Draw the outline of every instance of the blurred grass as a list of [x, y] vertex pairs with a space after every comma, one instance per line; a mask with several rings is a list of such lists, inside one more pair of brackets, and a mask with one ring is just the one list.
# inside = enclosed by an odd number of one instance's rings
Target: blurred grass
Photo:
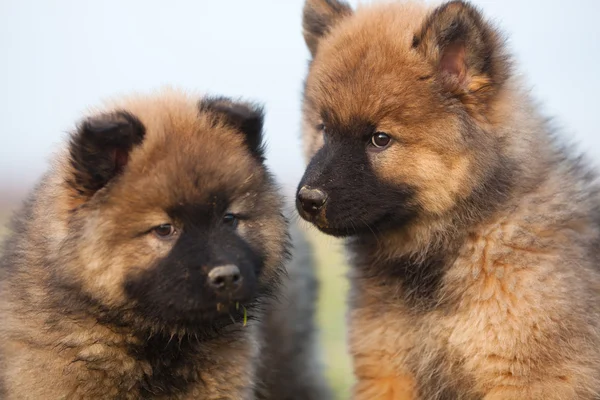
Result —
[[320, 290], [317, 319], [320, 330], [322, 347], [324, 351], [324, 359], [326, 367], [326, 375], [334, 391], [336, 399], [348, 399], [350, 395], [350, 388], [353, 382], [352, 369], [346, 341], [346, 301], [349, 285], [346, 277], [347, 269], [343, 247], [341, 241], [325, 235], [312, 228], [306, 230], [309, 239], [313, 245], [317, 264], [317, 272], [320, 283]]

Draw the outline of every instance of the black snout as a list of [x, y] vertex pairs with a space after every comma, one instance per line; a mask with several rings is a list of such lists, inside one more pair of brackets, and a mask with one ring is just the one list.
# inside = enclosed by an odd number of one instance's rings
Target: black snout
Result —
[[225, 265], [223, 266], [214, 267], [208, 274], [208, 284], [219, 293], [233, 293], [241, 287], [243, 279], [238, 267], [234, 265]]
[[307, 186], [303, 186], [297, 193], [297, 202], [300, 208], [307, 214], [312, 216], [316, 216], [320, 211], [325, 204], [328, 197], [326, 193], [319, 189], [314, 189]]

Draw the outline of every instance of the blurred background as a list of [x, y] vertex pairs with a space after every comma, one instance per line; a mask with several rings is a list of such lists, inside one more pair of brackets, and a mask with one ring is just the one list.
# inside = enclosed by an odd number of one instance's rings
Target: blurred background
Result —
[[[49, 158], [84, 110], [105, 98], [136, 91], [147, 92], [166, 84], [201, 93], [220, 94], [262, 101], [267, 109], [266, 127], [268, 144], [268, 163], [283, 185], [291, 212], [293, 191], [303, 172], [299, 125], [302, 81], [307, 68], [308, 56], [301, 33], [301, 12], [304, 0], [165, 0], [0, 0], [0, 236], [6, 233], [5, 221], [46, 167]], [[516, 57], [519, 68], [546, 115], [553, 116], [563, 135], [577, 142], [595, 161], [600, 155], [600, 111], [597, 97], [600, 92], [600, 0], [481, 0], [475, 2], [508, 36], [508, 43]], [[346, 398], [352, 381], [344, 334], [346, 280], [344, 274], [346, 269], [341, 243], [307, 228], [315, 247], [322, 283], [318, 318], [321, 327], [323, 356], [329, 378], [339, 398]]]

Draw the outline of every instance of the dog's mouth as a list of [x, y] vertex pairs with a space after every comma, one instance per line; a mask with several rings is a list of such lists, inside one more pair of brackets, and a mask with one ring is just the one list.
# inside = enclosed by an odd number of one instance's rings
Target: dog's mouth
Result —
[[[247, 296], [237, 296], [229, 298], [219, 298], [205, 299], [201, 301], [192, 299], [187, 302], [183, 302], [176, 305], [166, 306], [155, 309], [154, 312], [157, 321], [159, 320], [166, 324], [176, 324], [191, 325], [200, 324], [202, 325], [215, 323], [240, 322], [249, 309], [251, 309], [257, 300], [256, 296], [245, 295]], [[148, 313], [146, 308], [146, 315]]]
[[[247, 304], [248, 300], [247, 298], [245, 302], [239, 301], [217, 302], [214, 306], [213, 311], [217, 314], [229, 314], [235, 311], [245, 310], [244, 304]], [[205, 312], [209, 312], [207, 309]]]
[[317, 224], [313, 223], [320, 231], [328, 235], [341, 238], [347, 237], [355, 235], [359, 233], [356, 229], [348, 227], [331, 227], [321, 226]]
[[225, 315], [237, 311], [242, 310], [250, 304], [254, 302], [255, 297], [247, 294], [243, 296], [234, 296], [226, 298], [220, 297], [191, 308], [187, 313], [205, 316]]
[[248, 318], [248, 313], [254, 306], [252, 300], [246, 301], [216, 302], [210, 305], [205, 304], [201, 307], [196, 307], [181, 311], [170, 323], [185, 326], [206, 326], [215, 325], [224, 326], [233, 323], [245, 323]]
[[312, 214], [305, 212], [301, 207], [297, 207], [298, 211], [301, 218], [313, 225], [325, 234], [337, 237], [343, 237], [350, 236], [355, 233], [353, 229], [344, 227], [331, 226], [331, 222], [327, 219], [326, 214], [326, 210], [325, 208], [316, 214]]
[[[307, 215], [301, 215], [301, 217], [312, 224], [320, 231], [328, 235], [340, 238], [345, 238], [360, 235], [375, 235], [390, 228], [402, 226], [410, 220], [410, 216], [400, 219], [391, 215], [384, 213], [369, 221], [359, 218], [336, 218], [336, 220], [328, 219], [323, 215], [320, 214], [314, 217]], [[340, 223], [341, 219], [345, 222]]]
[[[361, 233], [360, 225], [352, 223], [344, 224], [339, 224], [326, 218], [325, 211], [324, 209], [322, 212], [316, 215], [312, 215], [300, 212], [300, 216], [305, 220], [313, 225], [322, 232], [328, 235], [341, 238], [353, 236]], [[367, 225], [362, 224], [365, 229], [369, 229]], [[347, 221], [352, 221], [352, 218], [347, 218]]]

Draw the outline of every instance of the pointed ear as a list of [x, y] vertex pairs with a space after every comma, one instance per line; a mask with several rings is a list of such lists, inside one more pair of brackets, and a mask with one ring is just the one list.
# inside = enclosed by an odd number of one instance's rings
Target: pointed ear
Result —
[[199, 106], [200, 112], [212, 112], [216, 117], [215, 121], [218, 121], [237, 130], [244, 135], [246, 144], [253, 155], [263, 162], [265, 150], [263, 143], [263, 131], [264, 115], [263, 108], [258, 105], [250, 103], [234, 101], [228, 98], [222, 97], [215, 97], [211, 98], [206, 98], [200, 101]]
[[118, 111], [89, 117], [80, 123], [76, 132], [72, 135], [69, 148], [71, 165], [74, 172], [71, 184], [81, 195], [90, 196], [103, 187], [112, 179], [121, 173], [128, 163], [130, 151], [142, 142], [145, 134], [145, 127], [135, 116], [123, 111]]
[[437, 8], [431, 13], [413, 39], [413, 47], [422, 53], [434, 66], [437, 71], [437, 76], [444, 89], [460, 97], [463, 102], [480, 103], [487, 101], [494, 95], [507, 79], [510, 73], [510, 63], [504, 49], [504, 43], [498, 32], [484, 20], [479, 11], [471, 5], [462, 1], [452, 1]]
[[346, 2], [335, 0], [306, 0], [303, 12], [303, 33], [305, 41], [313, 58], [316, 54], [319, 41], [329, 32], [331, 28], [343, 18], [353, 13], [351, 8]]

